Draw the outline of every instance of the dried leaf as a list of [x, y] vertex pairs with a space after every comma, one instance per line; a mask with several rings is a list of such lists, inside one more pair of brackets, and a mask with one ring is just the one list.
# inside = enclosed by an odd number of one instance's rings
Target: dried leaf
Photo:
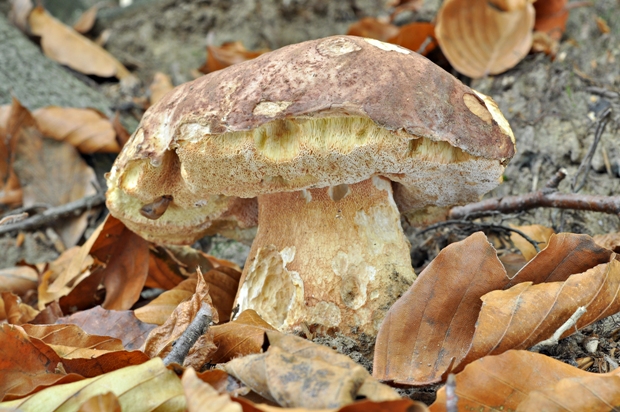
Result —
[[161, 72], [156, 72], [154, 75], [153, 81], [149, 87], [150, 93], [150, 97], [149, 101], [151, 106], [160, 100], [163, 96], [174, 88], [171, 80], [169, 76]]
[[[152, 358], [158, 356], [163, 358], [170, 352], [172, 345], [181, 335], [195, 317], [203, 303], [212, 307], [211, 299], [209, 295], [209, 287], [200, 273], [199, 275], [195, 293], [189, 301], [179, 304], [175, 310], [165, 323], [151, 331], [144, 345], [144, 352]], [[192, 358], [204, 358], [209, 357], [216, 350], [212, 342], [212, 333], [210, 329], [204, 337], [208, 337], [207, 345], [203, 344], [202, 346], [197, 343], [191, 348], [189, 353], [184, 362], [184, 366], [202, 367], [202, 364], [198, 365], [194, 365], [190, 364]], [[218, 315], [216, 310], [212, 310], [213, 314], [213, 322], [218, 323]]]
[[45, 55], [56, 61], [84, 74], [95, 75], [102, 77], [115, 77], [122, 79], [130, 75], [129, 71], [117, 60], [102, 48], [57, 20], [45, 11], [42, 7], [38, 6], [31, 12], [28, 20], [33, 34], [41, 37], [41, 46]]
[[144, 306], [139, 308], [134, 311], [136, 317], [140, 320], [147, 323], [157, 325], [163, 325], [180, 303], [187, 301], [192, 297], [196, 289], [197, 279], [193, 277], [182, 282], [170, 290], [163, 293]]
[[[555, 231], [551, 228], [540, 225], [534, 224], [535, 225], [519, 226], [511, 225], [511, 227], [520, 231], [535, 241], [541, 242], [538, 245], [541, 250], [545, 248], [551, 235], [555, 234]], [[520, 235], [512, 231], [510, 238], [513, 243], [521, 252], [527, 261], [531, 260], [537, 254], [536, 250], [532, 244]]]
[[210, 363], [214, 364], [227, 362], [232, 359], [250, 354], [261, 353], [263, 348], [265, 332], [276, 330], [261, 318], [256, 312], [250, 309], [243, 312], [233, 321], [221, 325], [217, 325], [212, 328], [213, 334], [213, 340], [217, 347], [217, 351], [214, 353]]
[[[57, 325], [21, 325], [28, 336], [36, 338], [49, 345], [64, 346], [70, 346], [76, 349], [80, 348], [95, 349], [103, 351], [118, 351], [125, 350], [120, 339], [116, 339], [109, 336], [92, 335], [84, 332], [79, 326], [71, 324]], [[70, 357], [80, 357], [73, 352]], [[59, 354], [62, 358], [67, 356]]]
[[558, 40], [553, 39], [546, 33], [538, 31], [533, 32], [532, 48], [532, 52], [544, 53], [550, 56], [555, 57], [559, 49], [559, 44]]
[[396, 35], [386, 40], [390, 43], [396, 44], [424, 55], [426, 55], [435, 49], [438, 45], [435, 36], [435, 26], [433, 23], [419, 22], [412, 22], [401, 27]]
[[4, 310], [6, 319], [9, 324], [17, 325], [21, 325], [30, 321], [36, 317], [38, 313], [38, 311], [30, 306], [22, 302], [19, 296], [9, 292], [1, 292], [0, 297], [3, 303]]
[[114, 393], [108, 391], [107, 393], [96, 395], [92, 397], [80, 405], [78, 412], [122, 412], [121, 406], [117, 397]]
[[501, 73], [513, 67], [525, 57], [531, 48], [532, 40], [532, 29], [534, 25], [534, 7], [529, 3], [522, 9], [504, 12], [491, 5], [485, 0], [447, 0], [443, 4], [437, 15], [437, 25], [435, 31], [437, 40], [444, 54], [453, 67], [460, 72], [472, 78], [478, 78], [491, 74]]
[[59, 141], [65, 141], [75, 147], [82, 153], [88, 154], [97, 152], [106, 153], [117, 153], [121, 150], [116, 138], [116, 132], [111, 122], [101, 113], [92, 109], [70, 108], [54, 106], [48, 106], [34, 111], [33, 115], [41, 132], [46, 136]]
[[151, 330], [155, 328], [155, 325], [148, 324], [141, 321], [135, 316], [133, 311], [118, 311], [102, 309], [101, 305], [88, 310], [78, 312], [70, 316], [58, 319], [57, 324], [73, 324], [79, 326], [86, 332], [91, 334], [115, 337], [121, 340], [124, 348], [128, 350], [132, 350], [140, 348]]
[[2, 350], [2, 356], [0, 360], [1, 373], [0, 374], [0, 400], [8, 400], [23, 397], [36, 390], [54, 384], [72, 382], [82, 379], [80, 375], [58, 371], [56, 368], [61, 359], [53, 350], [46, 345], [35, 345], [28, 337], [25, 331], [19, 326], [4, 324], [0, 326], [0, 346]]
[[22, 411], [27, 412], [44, 410], [48, 411], [77, 410], [79, 406], [92, 397], [109, 392], [114, 393], [118, 398], [122, 411], [145, 412], [156, 410], [163, 412], [173, 412], [183, 411], [186, 405], [181, 382], [173, 371], [166, 369], [161, 359], [157, 358], [136, 366], [132, 366], [91, 378], [69, 384], [55, 386], [41, 391], [29, 397], [11, 402], [0, 403], [0, 407], [11, 408], [17, 408]]
[[373, 17], [366, 17], [350, 25], [346, 35], [349, 35], [377, 39], [385, 42], [399, 34], [399, 28], [384, 19]]
[[534, 29], [547, 34], [554, 40], [559, 41], [564, 33], [569, 15], [569, 10], [566, 8], [567, 0], [537, 0], [534, 4], [536, 15]]
[[21, 105], [17, 99], [13, 98], [12, 105], [0, 106], [0, 203], [10, 206], [16, 206], [22, 204], [22, 189], [18, 178], [14, 170], [14, 163], [17, 144], [20, 138], [23, 123], [30, 120], [27, 110]]
[[38, 274], [36, 270], [29, 266], [19, 266], [0, 270], [0, 292], [6, 291], [7, 292], [11, 292], [19, 296], [23, 297], [26, 292], [37, 289], [38, 283]]
[[[489, 292], [502, 290], [523, 282], [539, 283], [565, 281], [570, 275], [582, 273], [598, 265], [609, 262], [612, 252], [599, 247], [589, 236], [566, 234], [554, 235], [550, 238], [548, 246], [513, 277], [509, 279], [494, 250], [483, 234], [479, 232], [442, 250], [437, 257], [420, 275], [415, 283], [390, 309], [380, 328], [375, 349], [373, 375], [380, 380], [392, 380], [400, 384], [423, 385], [440, 382], [449, 371], [462, 369], [465, 364], [474, 360], [474, 355], [467, 355], [475, 335], [479, 312], [482, 306], [481, 297]], [[602, 308], [593, 309], [593, 317], [606, 313], [606, 305], [613, 301], [613, 296], [601, 300]], [[600, 293], [616, 294], [611, 282], [609, 287]], [[521, 339], [532, 331], [522, 329]], [[520, 344], [519, 338], [511, 344]], [[511, 348], [508, 344], [502, 350]]]
[[604, 235], [597, 235], [593, 237], [594, 241], [600, 246], [615, 252], [616, 253], [620, 253], [620, 232], [612, 233]]
[[204, 73], [208, 73], [222, 69], [234, 64], [255, 58], [269, 51], [268, 49], [263, 49], [255, 51], [248, 51], [241, 42], [237, 41], [238, 42], [230, 42], [222, 44], [220, 47], [209, 45], [207, 45], [207, 61], [199, 70]]
[[187, 408], [189, 412], [219, 411], [226, 412], [242, 412], [242, 407], [239, 403], [233, 402], [228, 394], [224, 394], [220, 395], [214, 388], [197, 377], [195, 370], [192, 368], [186, 368], [181, 379], [187, 403]]
[[503, 11], [510, 11], [521, 10], [525, 8], [528, 4], [532, 2], [532, 0], [488, 0], [491, 4]]
[[199, 269], [205, 274], [214, 267], [209, 256], [203, 252], [188, 246], [163, 246], [150, 244], [149, 274], [145, 286], [155, 288], [171, 289], [195, 273]]
[[96, 20], [97, 13], [101, 5], [100, 3], [97, 3], [82, 13], [82, 14], [74, 24], [73, 29], [79, 33], [84, 34], [90, 31], [94, 25]]
[[605, 19], [599, 16], [597, 16], [596, 21], [597, 26], [599, 30], [602, 34], [609, 34], [611, 30]]

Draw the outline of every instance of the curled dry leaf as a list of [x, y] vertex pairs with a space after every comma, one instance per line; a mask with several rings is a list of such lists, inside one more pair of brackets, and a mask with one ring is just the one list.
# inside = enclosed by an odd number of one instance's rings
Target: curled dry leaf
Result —
[[212, 356], [210, 363], [215, 364], [227, 362], [232, 359], [250, 354], [254, 354], [261, 353], [263, 348], [265, 333], [267, 331], [275, 331], [275, 329], [261, 318], [256, 312], [250, 309], [243, 312], [233, 321], [221, 325], [217, 325], [212, 328], [213, 334], [213, 340], [218, 349]]
[[564, 33], [569, 15], [569, 10], [566, 8], [567, 0], [537, 0], [534, 4], [536, 15], [534, 29], [547, 34], [554, 40], [559, 41]]
[[[555, 234], [555, 231], [551, 228], [536, 224], [532, 225], [520, 226], [511, 225], [511, 227], [522, 232], [533, 240], [540, 242], [538, 245], [541, 250], [545, 248], [551, 235]], [[521, 252], [527, 261], [531, 260], [537, 254], [536, 250], [532, 244], [520, 235], [512, 231], [510, 238], [513, 243]]]
[[616, 253], [620, 253], [620, 232], [616, 233], [612, 233], [603, 235], [597, 235], [593, 237], [594, 241], [600, 246], [607, 249], [614, 251]]
[[155, 328], [155, 325], [145, 323], [138, 319], [131, 310], [119, 311], [103, 309], [100, 305], [91, 309], [78, 312], [70, 316], [61, 318], [55, 322], [59, 324], [73, 324], [78, 326], [87, 333], [95, 335], [109, 336], [120, 339], [124, 348], [127, 350], [139, 349], [143, 344], [150, 331]]
[[[172, 314], [164, 324], [152, 330], [147, 339], [144, 346], [144, 352], [152, 358], [158, 356], [164, 358], [170, 351], [174, 342], [180, 337], [199, 311], [202, 304], [206, 304], [210, 306], [212, 310], [214, 323], [218, 323], [218, 315], [216, 310], [214, 310], [209, 293], [209, 287], [201, 273], [199, 273], [195, 292], [189, 301], [179, 304]], [[212, 331], [210, 330], [198, 340], [190, 350], [188, 355], [185, 359], [184, 366], [202, 367], [216, 349], [212, 342]]]
[[108, 391], [107, 393], [96, 395], [92, 397], [80, 405], [78, 412], [122, 412], [121, 406], [117, 397], [114, 393]]
[[117, 153], [121, 150], [116, 138], [116, 132], [110, 120], [101, 113], [93, 109], [72, 108], [53, 106], [48, 106], [34, 111], [33, 115], [41, 132], [46, 136], [59, 141], [65, 141], [75, 147], [82, 153], [88, 154], [97, 152], [108, 153]]
[[412, 22], [401, 27], [396, 35], [386, 40], [390, 43], [396, 44], [414, 51], [425, 56], [436, 48], [438, 44], [435, 38], [435, 24], [424, 22]]
[[[501, 355], [484, 357], [467, 366], [462, 372], [456, 375], [456, 391], [459, 401], [459, 410], [488, 410], [549, 411], [610, 411], [609, 405], [602, 409], [593, 408], [606, 402], [612, 405], [618, 405], [617, 397], [620, 392], [620, 382], [615, 374], [595, 374], [586, 372], [541, 354], [525, 351], [515, 351], [511, 350]], [[438, 390], [436, 402], [430, 408], [432, 412], [446, 411], [445, 404], [446, 399], [445, 388]], [[548, 401], [559, 401], [551, 406]], [[562, 405], [570, 406], [565, 410]]]
[[2, 301], [6, 319], [9, 324], [20, 325], [29, 322], [35, 318], [39, 312], [30, 306], [22, 302], [20, 297], [10, 292], [0, 292], [0, 300]]
[[164, 412], [183, 411], [186, 405], [182, 385], [175, 373], [164, 366], [161, 359], [157, 358], [136, 366], [131, 366], [112, 372], [103, 374], [96, 377], [45, 389], [29, 397], [9, 402], [0, 403], [0, 408], [15, 408], [25, 412], [44, 410], [48, 411], [75, 410], [91, 397], [110, 392], [114, 393], [118, 398], [122, 410], [136, 412], [147, 412], [155, 410]]
[[447, 0], [443, 4], [437, 15], [437, 25], [435, 31], [438, 42], [444, 54], [453, 67], [460, 72], [472, 78], [478, 78], [491, 74], [501, 73], [515, 66], [529, 52], [532, 42], [532, 29], [534, 25], [534, 8], [528, 1], [523, 8], [512, 11], [502, 11], [485, 0]]
[[38, 283], [38, 272], [33, 268], [29, 266], [18, 266], [10, 268], [0, 269], [0, 292], [11, 292], [22, 297], [29, 291], [36, 290]]
[[[542, 251], [512, 278], [508, 277], [493, 248], [482, 233], [478, 232], [464, 240], [446, 247], [420, 275], [415, 283], [390, 309], [380, 328], [375, 349], [373, 375], [380, 380], [389, 380], [408, 385], [425, 385], [440, 382], [449, 371], [461, 369], [476, 358], [468, 352], [482, 353], [473, 344], [482, 303], [481, 297], [489, 292], [502, 290], [523, 282], [541, 283], [546, 282], [564, 282], [569, 276], [609, 262], [613, 252], [597, 246], [589, 236], [568, 234], [552, 235], [547, 248]], [[607, 305], [614, 307], [615, 283], [614, 279], [600, 291], [601, 296], [609, 295], [601, 301], [600, 307], [590, 309], [595, 317], [608, 313]], [[518, 332], [502, 343], [504, 351], [525, 342], [532, 330], [517, 328]], [[557, 328], [567, 319], [547, 319], [544, 306], [529, 314], [545, 321], [558, 321]], [[512, 313], [508, 307], [497, 313], [489, 313], [489, 321], [495, 327], [499, 321], [494, 316], [505, 315], [508, 322]], [[488, 338], [495, 345], [490, 332], [486, 334], [481, 331], [476, 337], [476, 346]], [[604, 270], [598, 279], [615, 278], [615, 263], [610, 265], [614, 276], [608, 276]], [[574, 306], [568, 316], [576, 310]]]
[[232, 412], [242, 412], [243, 408], [239, 403], [233, 402], [228, 394], [219, 394], [217, 390], [207, 383], [198, 378], [193, 368], [186, 368], [181, 379], [186, 399], [188, 412], [203, 412], [207, 410], [213, 411]]
[[195, 276], [183, 281], [172, 289], [161, 294], [146, 305], [136, 309], [134, 312], [136, 317], [141, 321], [156, 325], [163, 325], [168, 319], [180, 303], [187, 301], [192, 297], [196, 289], [197, 280]]
[[198, 70], [203, 73], [208, 73], [222, 69], [234, 64], [255, 58], [271, 50], [268, 49], [263, 49], [255, 51], [248, 51], [241, 42], [238, 41], [234, 42], [228, 42], [223, 44], [219, 47], [210, 45], [207, 46], [207, 58], [206, 63]]
[[95, 75], [102, 77], [115, 77], [122, 79], [130, 76], [129, 71], [116, 59], [106, 51], [74, 30], [68, 27], [53, 17], [40, 6], [32, 10], [28, 20], [32, 34], [41, 36], [41, 46], [45, 55], [56, 61], [84, 74]]
[[399, 28], [396, 26], [390, 23], [385, 19], [373, 17], [366, 17], [350, 25], [346, 34], [356, 36], [377, 39], [386, 42], [391, 38], [399, 34]]

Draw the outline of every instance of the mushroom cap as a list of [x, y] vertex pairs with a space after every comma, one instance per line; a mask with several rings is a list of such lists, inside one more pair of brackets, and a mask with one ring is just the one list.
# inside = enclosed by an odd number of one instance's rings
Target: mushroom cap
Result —
[[[138, 128], [117, 159], [108, 177], [108, 205], [113, 215], [148, 226], [157, 225], [161, 228], [178, 219], [186, 232], [188, 223], [213, 222], [228, 209], [216, 205], [230, 202], [230, 198], [252, 198], [261, 194], [355, 183], [378, 175], [385, 176], [403, 187], [394, 189], [402, 211], [457, 204], [475, 200], [498, 184], [506, 164], [515, 152], [514, 138], [507, 122], [491, 99], [472, 90], [424, 57], [401, 47], [371, 39], [349, 36], [335, 36], [288, 46], [210, 74], [175, 88], [146, 112]], [[161, 220], [149, 221], [139, 215], [139, 209], [162, 196], [171, 196], [173, 200]]]

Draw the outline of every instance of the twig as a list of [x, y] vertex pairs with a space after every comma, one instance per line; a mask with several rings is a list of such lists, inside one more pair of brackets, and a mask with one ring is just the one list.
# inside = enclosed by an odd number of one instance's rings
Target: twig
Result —
[[416, 235], [420, 235], [424, 233], [444, 226], [453, 225], [462, 225], [473, 226], [495, 230], [518, 233], [521, 236], [527, 241], [532, 244], [536, 251], [536, 252], [540, 252], [540, 247], [539, 249], [538, 243], [543, 243], [545, 242], [540, 242], [533, 239], [528, 236], [523, 232], [517, 229], [506, 226], [491, 223], [479, 222], [474, 222], [467, 220], [448, 220], [446, 221], [440, 222], [429, 226], [423, 229], [416, 233]]
[[207, 332], [213, 315], [211, 308], [208, 304], [203, 303], [193, 320], [180, 337], [175, 343], [172, 349], [164, 359], [163, 361], [166, 366], [172, 363], [182, 364], [190, 349], [193, 346], [200, 336]]
[[37, 215], [25, 219], [19, 222], [0, 227], [0, 235], [11, 232], [22, 230], [32, 230], [49, 224], [50, 223], [72, 215], [76, 216], [89, 209], [99, 206], [105, 202], [105, 197], [104, 193], [98, 193], [94, 195], [87, 197], [56, 207], [50, 208]]
[[[603, 109], [598, 117], [594, 139], [586, 155], [580, 165], [577, 172], [574, 176], [571, 183], [571, 188], [573, 192], [577, 192], [581, 190], [585, 184], [591, 167], [591, 163], [595, 152], [602, 135], [609, 121], [612, 110], [610, 105]], [[583, 173], [583, 179], [578, 183], [579, 176]]]
[[454, 374], [450, 373], [448, 376], [447, 381], [445, 386], [446, 394], [446, 412], [458, 412], [458, 397], [456, 393], [456, 380]]
[[556, 346], [564, 332], [575, 326], [578, 320], [581, 316], [587, 312], [586, 307], [580, 306], [568, 320], [561, 326], [560, 326], [550, 338], [541, 342], [533, 346], [530, 350], [535, 352], [539, 352], [543, 347]]
[[450, 219], [461, 219], [477, 213], [489, 211], [498, 211], [504, 213], [510, 213], [542, 207], [551, 207], [563, 209], [582, 210], [599, 212], [620, 215], [620, 196], [608, 196], [586, 195], [572, 193], [568, 194], [560, 193], [556, 190], [558, 184], [566, 175], [565, 170], [560, 170], [543, 188], [537, 191], [519, 196], [509, 196], [484, 200], [479, 202], [452, 208], [449, 214]]

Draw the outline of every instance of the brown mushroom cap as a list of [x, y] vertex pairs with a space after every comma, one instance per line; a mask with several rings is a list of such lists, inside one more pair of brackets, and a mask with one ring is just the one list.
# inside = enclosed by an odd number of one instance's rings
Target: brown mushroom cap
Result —
[[[420, 209], [431, 205], [446, 206], [475, 200], [498, 184], [506, 163], [515, 153], [514, 138], [506, 121], [492, 101], [467, 87], [425, 58], [407, 49], [370, 39], [348, 36], [335, 36], [288, 46], [177, 87], [146, 112], [139, 127], [117, 160], [108, 178], [108, 204], [112, 213], [141, 227], [154, 225], [163, 228], [172, 221], [182, 220], [185, 232], [190, 223], [205, 226], [225, 214], [230, 197], [252, 198], [260, 194], [350, 184], [380, 175], [404, 186], [395, 190], [397, 202], [411, 209]], [[160, 220], [149, 220], [139, 215], [139, 209], [163, 196], [171, 196], [173, 200]], [[166, 234], [158, 230], [149, 234], [166, 242]], [[188, 234], [184, 241], [192, 241], [204, 230]]]

